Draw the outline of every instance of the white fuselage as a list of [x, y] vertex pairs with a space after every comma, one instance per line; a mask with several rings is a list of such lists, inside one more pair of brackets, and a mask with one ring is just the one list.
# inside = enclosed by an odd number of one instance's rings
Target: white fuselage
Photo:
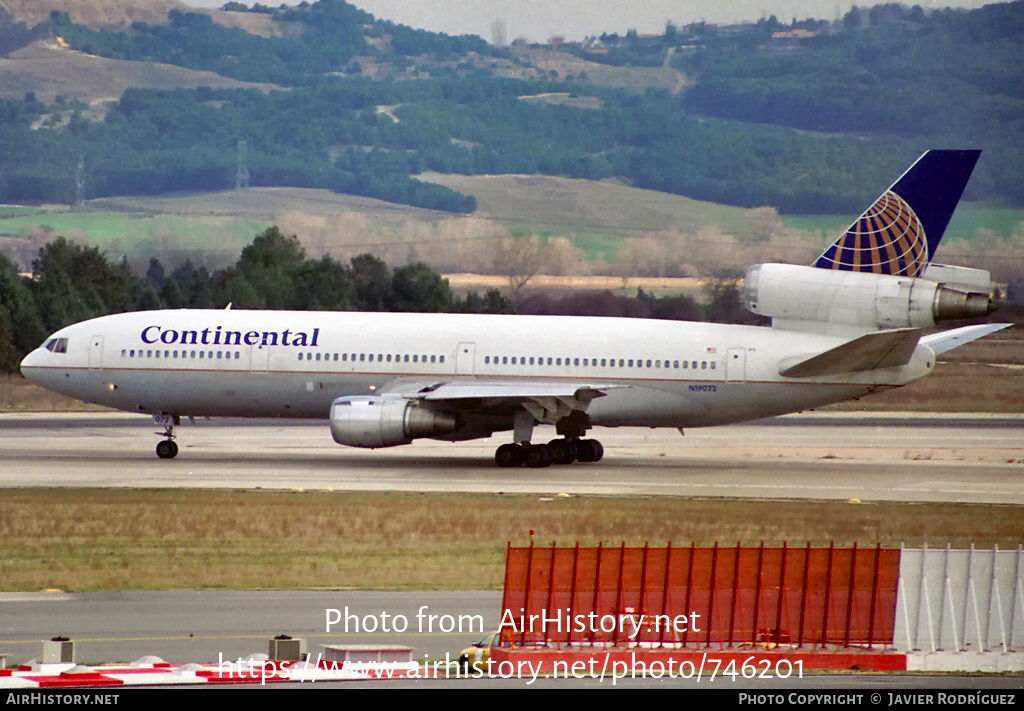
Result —
[[200, 310], [167, 310], [106, 316], [66, 327], [52, 336], [65, 339], [62, 353], [41, 346], [23, 360], [22, 373], [44, 387], [83, 400], [133, 412], [170, 415], [327, 418], [335, 397], [408, 392], [445, 383], [487, 383], [514, 388], [540, 383], [576, 384], [605, 391], [591, 402], [587, 413], [594, 425], [695, 427], [749, 420], [845, 400], [914, 381], [931, 371], [935, 358], [929, 348], [919, 345], [908, 365], [829, 376], [790, 379], [779, 374], [780, 361], [813, 355], [843, 343], [843, 337], [757, 327], [621, 318], [390, 313]]

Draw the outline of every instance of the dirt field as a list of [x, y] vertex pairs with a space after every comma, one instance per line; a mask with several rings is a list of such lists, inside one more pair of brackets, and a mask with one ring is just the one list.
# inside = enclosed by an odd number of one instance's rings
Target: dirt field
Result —
[[17, 411], [64, 412], [79, 411], [108, 410], [108, 408], [103, 408], [59, 395], [41, 388], [30, 382], [20, 375], [0, 375], [0, 410], [9, 412]]
[[95, 27], [115, 27], [124, 28], [132, 22], [138, 21], [150, 23], [166, 22], [168, 13], [172, 9], [186, 11], [193, 9], [178, 0], [3, 0], [2, 6], [17, 21], [33, 26], [49, 18], [51, 12], [55, 10], [67, 12], [73, 21]]
[[685, 74], [669, 67], [643, 67], [615, 66], [588, 61], [566, 52], [540, 48], [513, 50], [518, 54], [526, 57], [532, 65], [546, 72], [554, 71], [562, 79], [585, 75], [589, 83], [602, 87], [636, 89], [655, 88], [666, 89], [676, 94], [688, 85], [689, 81]]
[[104, 104], [116, 101], [127, 88], [156, 88], [165, 89], [207, 86], [215, 88], [258, 88], [264, 90], [279, 88], [272, 85], [238, 81], [207, 71], [191, 70], [166, 64], [108, 59], [85, 54], [62, 47], [55, 40], [43, 40], [13, 52], [8, 57], [0, 57], [0, 98], [22, 99], [28, 91], [34, 92], [39, 100], [52, 104], [57, 94], [82, 100], [93, 108], [93, 118], [101, 118], [105, 113]]
[[678, 195], [629, 187], [614, 181], [596, 181], [544, 176], [520, 175], [468, 176], [427, 173], [418, 176], [421, 180], [441, 184], [460, 192], [472, 194], [478, 199], [478, 216], [503, 222], [529, 224], [571, 231], [607, 231], [625, 235], [672, 230], [691, 232], [714, 223], [726, 231], [747, 231], [747, 210], [695, 200]]

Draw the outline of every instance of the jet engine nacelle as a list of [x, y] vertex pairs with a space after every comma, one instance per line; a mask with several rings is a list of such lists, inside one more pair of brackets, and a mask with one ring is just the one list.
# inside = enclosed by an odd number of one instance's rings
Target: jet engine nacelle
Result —
[[991, 285], [989, 272], [959, 267], [955, 268], [956, 287], [927, 279], [871, 273], [832, 270], [787, 264], [761, 264], [748, 268], [745, 278], [746, 306], [751, 312], [772, 318], [775, 326], [800, 330], [818, 330], [822, 324], [874, 329], [921, 328], [933, 326], [937, 321], [983, 317], [994, 310], [989, 288], [983, 292], [980, 284]]
[[417, 402], [395, 397], [373, 396], [356, 397], [342, 397], [334, 400], [331, 407], [330, 426], [334, 440], [340, 444], [357, 447], [370, 448], [388, 447], [410, 443], [414, 438], [441, 436], [455, 431], [459, 425], [453, 416], [436, 411]]

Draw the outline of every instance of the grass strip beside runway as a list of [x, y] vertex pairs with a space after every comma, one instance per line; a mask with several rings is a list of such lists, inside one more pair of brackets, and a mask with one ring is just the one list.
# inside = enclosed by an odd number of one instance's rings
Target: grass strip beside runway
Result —
[[670, 498], [569, 497], [449, 494], [79, 489], [8, 489], [0, 498], [0, 590], [28, 591], [54, 588], [71, 591], [149, 589], [501, 589], [506, 544], [527, 545], [533, 529], [536, 545], [620, 545], [687, 545], [783, 544], [857, 544], [862, 547], [906, 545], [1013, 548], [1024, 542], [1024, 512], [1020, 506], [925, 503], [873, 503], [775, 500], [757, 501]]

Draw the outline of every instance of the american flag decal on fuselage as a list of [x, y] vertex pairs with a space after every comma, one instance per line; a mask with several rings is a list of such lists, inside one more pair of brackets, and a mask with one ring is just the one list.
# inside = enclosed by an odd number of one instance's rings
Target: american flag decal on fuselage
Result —
[[890, 190], [885, 193], [851, 226], [841, 238], [821, 255], [814, 266], [828, 269], [889, 274], [916, 277], [921, 276], [929, 261], [928, 245], [922, 223], [906, 201]]

